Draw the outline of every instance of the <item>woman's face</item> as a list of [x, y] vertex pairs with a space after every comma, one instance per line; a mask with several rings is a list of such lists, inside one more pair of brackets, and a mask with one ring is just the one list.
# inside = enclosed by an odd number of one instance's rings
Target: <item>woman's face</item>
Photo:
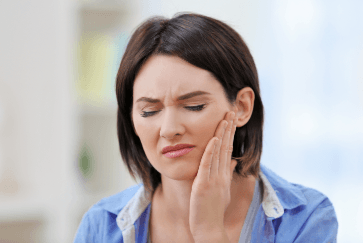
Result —
[[[132, 117], [136, 134], [140, 139], [147, 158], [156, 170], [163, 176], [177, 180], [191, 180], [196, 176], [202, 156], [208, 143], [215, 133], [217, 127], [228, 111], [232, 111], [233, 107], [228, 102], [224, 94], [222, 85], [207, 71], [194, 66], [176, 56], [151, 56], [140, 70], [135, 80], [133, 91], [133, 102]], [[177, 144], [190, 144], [195, 146], [192, 151], [180, 157], [169, 158], [162, 154], [162, 149], [167, 146], [173, 146]], [[186, 99], [179, 100], [177, 98], [200, 90], [199, 95], [191, 96]], [[156, 101], [150, 102], [150, 98]]]

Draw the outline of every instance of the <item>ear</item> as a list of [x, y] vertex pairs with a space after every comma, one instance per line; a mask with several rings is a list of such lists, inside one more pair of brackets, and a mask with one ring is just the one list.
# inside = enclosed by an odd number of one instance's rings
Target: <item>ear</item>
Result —
[[255, 95], [253, 90], [249, 87], [245, 87], [238, 92], [235, 103], [234, 107], [234, 111], [238, 120], [237, 121], [237, 127], [241, 127], [245, 125], [249, 120], [252, 114], [254, 106]]

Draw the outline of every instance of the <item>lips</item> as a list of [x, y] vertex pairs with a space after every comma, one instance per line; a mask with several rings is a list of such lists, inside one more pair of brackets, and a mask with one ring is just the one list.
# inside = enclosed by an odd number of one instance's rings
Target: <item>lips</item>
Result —
[[189, 144], [178, 144], [174, 146], [169, 146], [165, 147], [162, 149], [162, 153], [164, 154], [171, 151], [174, 151], [186, 148], [191, 148], [196, 146]]

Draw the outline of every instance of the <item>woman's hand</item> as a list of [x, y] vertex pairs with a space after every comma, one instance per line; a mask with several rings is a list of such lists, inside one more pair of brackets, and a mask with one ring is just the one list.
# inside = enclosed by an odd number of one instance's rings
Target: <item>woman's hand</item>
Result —
[[194, 237], [206, 235], [213, 233], [224, 232], [224, 214], [231, 200], [230, 189], [233, 176], [233, 171], [237, 163], [235, 159], [231, 164], [231, 157], [233, 149], [233, 143], [236, 127], [236, 123], [234, 118], [235, 112], [227, 112], [225, 119], [220, 122], [217, 128], [214, 136], [207, 145], [201, 161], [197, 175], [193, 182], [190, 203], [189, 223], [191, 232]]

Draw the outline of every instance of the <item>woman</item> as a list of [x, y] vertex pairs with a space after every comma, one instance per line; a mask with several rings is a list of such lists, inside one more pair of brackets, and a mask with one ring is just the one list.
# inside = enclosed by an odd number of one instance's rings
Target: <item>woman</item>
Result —
[[132, 35], [120, 65], [116, 85], [116, 90], [119, 110], [117, 123], [119, 144], [122, 157], [134, 179], [141, 177], [143, 183], [129, 188], [94, 205], [84, 216], [74, 242], [278, 242], [336, 242], [338, 224], [332, 204], [327, 197], [316, 190], [289, 183], [260, 164], [263, 128], [263, 109], [256, 67], [248, 48], [238, 33], [221, 21], [197, 14], [180, 14], [170, 19], [156, 17], [146, 20]]

